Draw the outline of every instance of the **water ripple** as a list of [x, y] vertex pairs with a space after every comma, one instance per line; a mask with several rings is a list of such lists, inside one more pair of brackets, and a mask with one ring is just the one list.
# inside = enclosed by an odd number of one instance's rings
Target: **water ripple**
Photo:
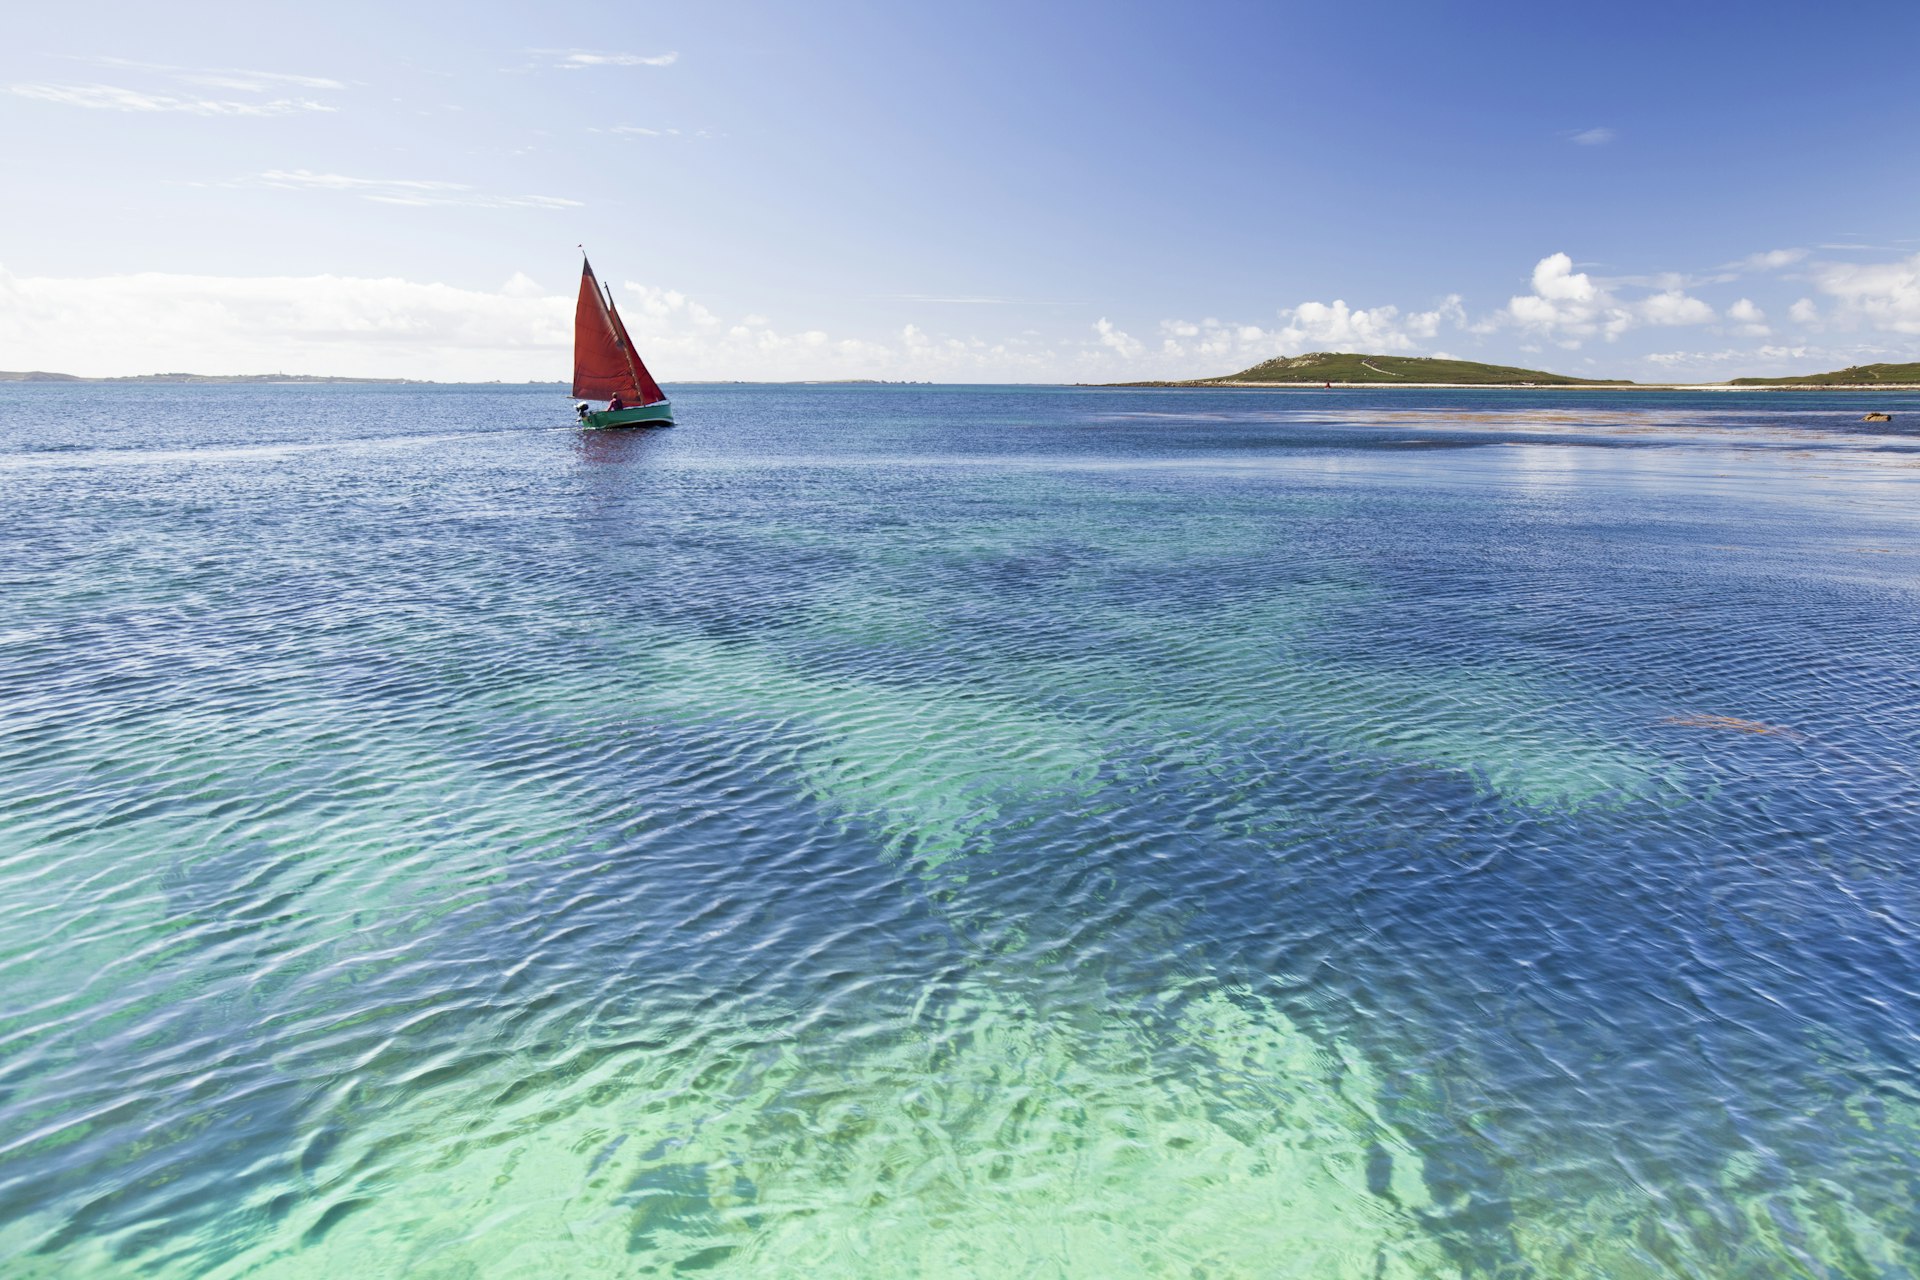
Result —
[[562, 430], [534, 391], [156, 388], [148, 439], [102, 447], [45, 388], [0, 388], [7, 606], [0, 643], [0, 1265], [11, 1275], [562, 1274], [1911, 1275], [1920, 1161], [1920, 936], [1914, 471], [1904, 436], [1859, 430], [1847, 396], [1166, 393], [1049, 389], [687, 389], [687, 429], [636, 437]]

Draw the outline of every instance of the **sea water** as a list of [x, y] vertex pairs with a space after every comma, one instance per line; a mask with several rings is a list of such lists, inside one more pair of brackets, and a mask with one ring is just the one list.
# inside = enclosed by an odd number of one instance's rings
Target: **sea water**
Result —
[[0, 392], [0, 1263], [6, 1276], [1841, 1276], [1913, 1275], [1920, 1252], [1920, 404], [1839, 393], [1231, 392], [905, 387], [685, 387], [676, 431], [583, 433], [554, 388], [6, 386]]

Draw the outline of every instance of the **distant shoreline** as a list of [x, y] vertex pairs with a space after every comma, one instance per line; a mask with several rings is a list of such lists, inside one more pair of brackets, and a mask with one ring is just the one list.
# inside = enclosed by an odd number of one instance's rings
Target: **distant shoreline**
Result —
[[[100, 377], [38, 371], [0, 371], [0, 384], [65, 385], [336, 385], [553, 387], [565, 390], [569, 386], [565, 379], [509, 381], [496, 379], [472, 381], [339, 376], [329, 375], [257, 374], [213, 375], [179, 373], [104, 376]], [[773, 380], [677, 380], [672, 386], [918, 386], [941, 385], [924, 380], [847, 379]], [[1065, 385], [1052, 383], [1018, 384], [985, 383], [949, 385]]]
[[175, 373], [95, 377], [38, 371], [16, 372], [0, 371], [0, 383], [45, 385], [156, 384], [188, 385], [195, 384], [261, 384], [265, 385], [312, 384], [411, 385], [441, 385], [419, 379], [357, 377], [322, 375], [259, 374], [245, 375], [210, 375]]
[[1319, 391], [1328, 389], [1381, 390], [1393, 391], [1447, 389], [1486, 391], [1566, 391], [1591, 392], [1672, 391], [1725, 392], [1828, 392], [1833, 391], [1920, 392], [1920, 383], [1807, 384], [1803, 383], [1747, 384], [1554, 383], [1550, 384], [1498, 383], [1336, 382], [1269, 383], [1224, 381], [1201, 383], [1174, 383], [1152, 382], [1096, 384], [1071, 384], [1086, 389], [1196, 391], [1228, 389], [1267, 391]]

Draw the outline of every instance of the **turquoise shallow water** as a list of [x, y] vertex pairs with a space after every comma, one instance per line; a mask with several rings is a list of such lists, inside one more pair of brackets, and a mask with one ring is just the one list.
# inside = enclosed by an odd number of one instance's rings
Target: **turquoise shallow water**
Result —
[[1175, 393], [983, 388], [686, 388], [676, 432], [581, 434], [563, 397], [539, 388], [11, 388], [0, 407], [0, 1272], [20, 1276], [1892, 1276], [1920, 1270], [1920, 609], [1920, 434], [1856, 421], [1881, 402], [1841, 394]]

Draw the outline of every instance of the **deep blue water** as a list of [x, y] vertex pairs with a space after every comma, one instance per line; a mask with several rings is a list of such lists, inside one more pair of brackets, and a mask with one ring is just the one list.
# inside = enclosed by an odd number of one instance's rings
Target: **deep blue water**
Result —
[[1119, 391], [1063, 388], [686, 387], [675, 431], [582, 433], [551, 388], [0, 386], [0, 1270], [9, 1275], [293, 1275], [1894, 1276], [1920, 1269], [1920, 399], [1833, 393]]

